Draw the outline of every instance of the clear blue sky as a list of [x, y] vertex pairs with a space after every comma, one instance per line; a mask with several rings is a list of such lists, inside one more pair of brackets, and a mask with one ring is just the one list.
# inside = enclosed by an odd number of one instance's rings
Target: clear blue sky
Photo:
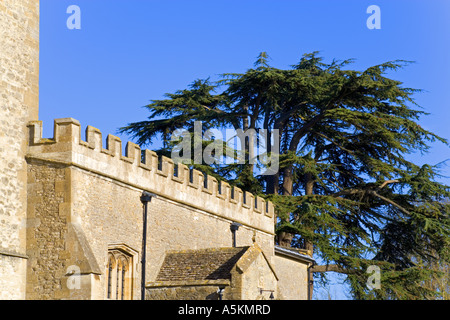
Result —
[[[450, 140], [450, 1], [446, 0], [341, 0], [175, 0], [41, 0], [40, 119], [44, 121], [44, 135], [51, 138], [54, 118], [72, 117], [80, 121], [83, 127], [91, 125], [100, 129], [106, 139], [106, 134], [117, 134], [116, 130], [130, 122], [144, 120], [148, 114], [142, 107], [152, 100], [162, 98], [164, 93], [186, 88], [193, 80], [230, 72], [243, 72], [252, 66], [258, 54], [265, 50], [271, 57], [273, 67], [287, 68], [298, 61], [302, 54], [318, 50], [326, 60], [356, 58], [352, 68], [362, 70], [372, 65], [396, 59], [412, 60], [417, 62], [392, 75], [406, 86], [426, 90], [416, 96], [417, 102], [431, 115], [422, 119], [420, 125]], [[437, 143], [427, 156], [414, 156], [415, 162], [435, 164], [450, 158], [450, 148]], [[78, 5], [81, 10], [81, 30], [69, 30], [65, 24], [69, 16], [66, 11], [70, 5]], [[370, 16], [366, 11], [370, 5], [378, 5], [381, 10], [381, 30], [369, 30], [365, 23]], [[441, 172], [450, 177], [450, 164]], [[441, 180], [450, 185], [449, 178]], [[119, 136], [125, 142], [129, 137]]]

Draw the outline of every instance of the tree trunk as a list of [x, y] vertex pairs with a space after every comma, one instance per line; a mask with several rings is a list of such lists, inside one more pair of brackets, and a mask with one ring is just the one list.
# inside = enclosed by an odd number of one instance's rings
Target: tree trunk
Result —
[[[284, 169], [283, 174], [283, 182], [282, 189], [283, 195], [292, 196], [293, 192], [293, 166], [291, 165]], [[285, 247], [290, 247], [294, 235], [290, 233], [286, 232], [280, 232], [278, 236], [278, 242], [280, 246]], [[289, 217], [285, 217], [285, 222], [290, 222]]]
[[[306, 173], [305, 176], [305, 195], [309, 196], [314, 194], [313, 193], [314, 185], [314, 181], [311, 173]], [[310, 274], [309, 278], [310, 280], [308, 284], [309, 288], [308, 293], [309, 291], [309, 300], [312, 300], [313, 293], [314, 287], [313, 273], [312, 268], [308, 270]], [[314, 248], [313, 247], [313, 243], [310, 241], [306, 241], [305, 244], [305, 249], [308, 250], [312, 257]]]
[[[311, 173], [306, 173], [305, 176], [305, 195], [309, 196], [313, 195], [314, 181]], [[305, 248], [306, 250], [310, 250], [311, 256], [313, 253], [313, 246], [312, 242], [308, 241], [306, 241], [305, 244]]]
[[266, 178], [266, 184], [267, 182], [266, 189], [267, 194], [275, 194], [277, 195], [279, 191], [279, 186], [278, 188], [279, 182], [279, 175], [278, 173], [273, 175], [268, 175]]
[[[253, 155], [254, 139], [253, 135], [250, 138], [244, 135], [243, 142], [241, 139], [241, 145], [243, 145], [245, 154], [244, 155], [244, 167], [242, 173], [245, 178], [242, 188], [249, 190], [251, 190], [251, 186], [252, 182], [250, 178], [254, 176], [254, 165], [251, 163]], [[244, 105], [244, 113], [247, 115], [242, 118], [242, 129], [245, 134], [251, 128], [249, 125], [249, 114], [248, 116], [249, 107]]]

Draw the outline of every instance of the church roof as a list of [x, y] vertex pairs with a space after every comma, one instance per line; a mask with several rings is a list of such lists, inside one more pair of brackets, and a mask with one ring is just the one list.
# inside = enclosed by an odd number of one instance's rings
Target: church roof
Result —
[[159, 273], [156, 280], [157, 282], [166, 281], [206, 280], [231, 279], [231, 271], [241, 257], [250, 247], [225, 247], [223, 248], [216, 248], [176, 251], [169, 251], [166, 255]]
[[303, 250], [301, 250], [293, 248], [286, 248], [278, 246], [275, 246], [275, 254], [289, 257], [301, 262], [311, 264], [309, 263], [315, 264], [315, 259], [309, 255], [304, 253], [303, 254]]

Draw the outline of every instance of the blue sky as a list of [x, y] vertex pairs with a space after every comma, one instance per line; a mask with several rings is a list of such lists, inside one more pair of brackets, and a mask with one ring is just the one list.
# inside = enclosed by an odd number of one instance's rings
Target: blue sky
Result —
[[[286, 68], [296, 63], [304, 53], [320, 51], [325, 60], [355, 58], [356, 62], [350, 67], [360, 70], [379, 63], [397, 59], [411, 60], [417, 62], [390, 76], [404, 82], [405, 86], [426, 90], [416, 96], [416, 100], [430, 115], [421, 120], [422, 126], [450, 140], [450, 80], [450, 1], [446, 0], [341, 0], [213, 0], [41, 0], [40, 85], [40, 120], [44, 121], [44, 135], [51, 138], [54, 118], [72, 117], [80, 121], [83, 127], [90, 125], [101, 129], [105, 139], [107, 134], [116, 134], [125, 142], [131, 138], [117, 134], [116, 130], [128, 123], [143, 120], [149, 115], [142, 107], [154, 99], [160, 99], [166, 93], [185, 88], [195, 79], [210, 77], [214, 79], [219, 74], [229, 72], [243, 72], [252, 66], [258, 54], [264, 50], [269, 53], [273, 67]], [[450, 149], [442, 144], [435, 144], [428, 155], [413, 155], [414, 162], [435, 164], [450, 158]], [[81, 30], [69, 30], [65, 24], [69, 16], [66, 11], [70, 5], [77, 5], [81, 10]], [[365, 23], [370, 16], [366, 11], [370, 5], [378, 5], [381, 10], [381, 30], [369, 30]], [[450, 176], [450, 164], [441, 171], [445, 175]], [[442, 178], [443, 183], [450, 184], [450, 178]]]

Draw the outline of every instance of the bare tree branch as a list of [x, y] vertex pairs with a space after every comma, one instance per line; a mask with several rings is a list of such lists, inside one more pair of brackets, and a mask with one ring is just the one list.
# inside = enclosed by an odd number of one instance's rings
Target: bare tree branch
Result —
[[388, 180], [384, 182], [378, 187], [378, 190], [380, 190], [386, 186], [386, 185], [395, 183], [399, 183], [401, 181], [397, 180]]
[[411, 213], [407, 210], [395, 202], [385, 197], [380, 195], [376, 192], [372, 190], [370, 190], [369, 193], [392, 205], [397, 208], [404, 213], [408, 215], [411, 215]]

